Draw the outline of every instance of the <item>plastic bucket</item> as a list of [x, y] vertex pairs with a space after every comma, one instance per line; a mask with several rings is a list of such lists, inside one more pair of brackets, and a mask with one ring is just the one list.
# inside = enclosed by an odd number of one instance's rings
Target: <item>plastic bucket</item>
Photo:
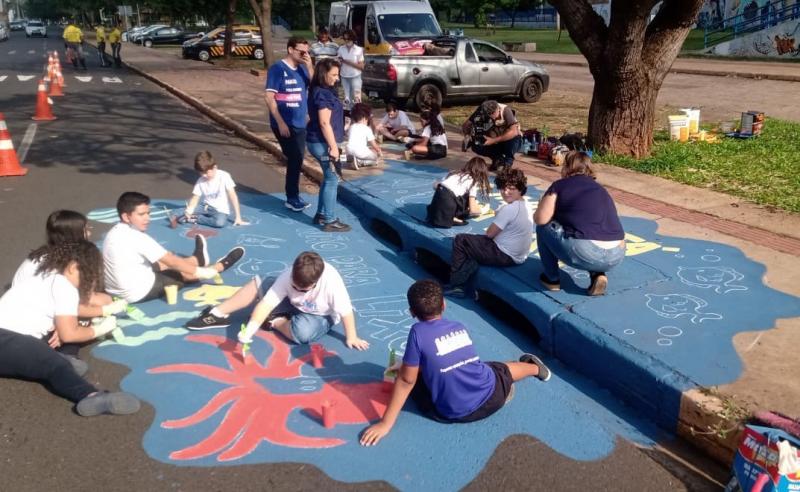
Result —
[[688, 141], [689, 131], [689, 118], [685, 115], [670, 115], [669, 117], [670, 139], [672, 141], [679, 141], [684, 142]]
[[690, 135], [695, 134], [699, 132], [700, 110], [696, 108], [684, 108], [680, 110], [685, 114], [688, 119], [689, 133]]

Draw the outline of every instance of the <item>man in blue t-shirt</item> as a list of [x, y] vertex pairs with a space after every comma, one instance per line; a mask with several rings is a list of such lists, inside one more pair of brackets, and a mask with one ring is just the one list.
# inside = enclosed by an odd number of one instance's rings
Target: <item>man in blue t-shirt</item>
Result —
[[309, 206], [299, 195], [299, 179], [305, 150], [306, 126], [308, 115], [308, 89], [313, 72], [313, 67], [309, 53], [308, 41], [300, 37], [291, 37], [287, 43], [287, 56], [270, 67], [267, 73], [265, 98], [270, 116], [270, 126], [280, 145], [283, 153], [287, 160], [285, 191], [287, 198], [285, 206], [294, 211], [300, 212]]
[[550, 380], [551, 373], [539, 358], [531, 354], [523, 354], [517, 362], [481, 362], [467, 330], [462, 324], [441, 318], [445, 305], [441, 286], [433, 280], [422, 280], [414, 283], [407, 292], [410, 313], [420, 321], [412, 326], [408, 337], [404, 356], [389, 404], [381, 421], [367, 428], [360, 439], [361, 445], [373, 445], [389, 433], [410, 394], [420, 409], [437, 420], [447, 422], [471, 422], [488, 417], [501, 408], [513, 396], [513, 382], [532, 376], [544, 381]]

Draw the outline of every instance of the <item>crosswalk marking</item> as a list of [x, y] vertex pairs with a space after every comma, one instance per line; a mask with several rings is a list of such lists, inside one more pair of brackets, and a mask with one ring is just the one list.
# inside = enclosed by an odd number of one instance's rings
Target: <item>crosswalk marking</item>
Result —
[[0, 82], [4, 81], [7, 77], [7, 75], [4, 75], [0, 76]]
[[122, 80], [117, 77], [102, 77], [102, 81], [105, 83], [122, 83]]
[[34, 54], [37, 52], [34, 50], [30, 50], [29, 49], [28, 54]]
[[34, 75], [17, 75], [18, 80], [21, 81], [27, 81], [32, 79], [36, 76]]
[[80, 81], [85, 83], [87, 82], [91, 82], [92, 78], [92, 76], [75, 76], [76, 79]]
[[13, 55], [16, 54], [16, 50], [12, 50], [8, 52], [9, 55]]

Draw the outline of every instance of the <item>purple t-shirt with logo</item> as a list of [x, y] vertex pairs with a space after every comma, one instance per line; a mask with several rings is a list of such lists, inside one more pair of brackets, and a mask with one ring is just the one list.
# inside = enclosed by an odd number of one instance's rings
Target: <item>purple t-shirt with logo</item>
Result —
[[480, 361], [467, 330], [461, 323], [444, 319], [416, 322], [411, 328], [407, 341], [403, 362], [409, 366], [419, 367], [423, 380], [430, 391], [435, 408], [441, 416], [452, 419], [463, 417], [475, 411], [485, 403], [493, 393], [495, 388], [495, 374], [489, 366]]

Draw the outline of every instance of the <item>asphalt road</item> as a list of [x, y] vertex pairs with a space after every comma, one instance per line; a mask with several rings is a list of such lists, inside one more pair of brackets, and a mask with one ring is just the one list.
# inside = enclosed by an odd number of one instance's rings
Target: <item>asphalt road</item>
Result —
[[[0, 178], [0, 221], [3, 231], [0, 277], [5, 291], [13, 273], [27, 252], [44, 241], [44, 219], [53, 210], [66, 207], [86, 213], [93, 208], [111, 206], [122, 191], [137, 190], [158, 198], [188, 198], [194, 181], [193, 156], [206, 148], [236, 177], [240, 190], [255, 192], [281, 192], [284, 180], [272, 158], [227, 135], [157, 87], [127, 70], [100, 69], [94, 50], [88, 54], [89, 69], [85, 72], [64, 66], [67, 96], [55, 100], [56, 121], [39, 123], [32, 127], [37, 79], [43, 74], [44, 50], [61, 48], [57, 39], [27, 39], [16, 31], [9, 42], [0, 43], [0, 110], [4, 111], [17, 151], [25, 152], [24, 164], [30, 172], [23, 178]], [[211, 468], [176, 467], [150, 459], [142, 448], [142, 437], [153, 421], [154, 412], [146, 403], [136, 416], [84, 419], [73, 414], [70, 403], [53, 396], [39, 384], [0, 379], [0, 476], [5, 490], [84, 489], [88, 487], [112, 490], [231, 490], [388, 489], [387, 483], [347, 484], [333, 481], [311, 464], [246, 465]], [[575, 462], [529, 436], [513, 436], [502, 443], [468, 489], [504, 488], [510, 490], [715, 490], [715, 484], [660, 450], [642, 449], [620, 438], [613, 453], [600, 461]], [[81, 356], [90, 363], [89, 379], [103, 388], [116, 389], [127, 368], [93, 358], [85, 347]], [[721, 480], [725, 472], [664, 435], [664, 446], [676, 449], [711, 476]], [[20, 142], [35, 127], [34, 138], [26, 153]], [[97, 239], [105, 231], [98, 227], [93, 231]], [[30, 80], [19, 80], [18, 75], [34, 75]], [[93, 78], [83, 83], [74, 75]]]

